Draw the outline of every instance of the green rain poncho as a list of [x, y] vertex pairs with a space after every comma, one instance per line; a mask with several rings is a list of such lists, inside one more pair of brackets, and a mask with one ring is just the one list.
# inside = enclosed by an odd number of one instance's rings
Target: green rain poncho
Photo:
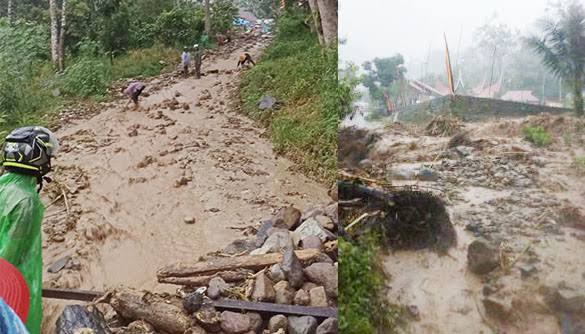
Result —
[[44, 212], [44, 207], [36, 190], [37, 183], [35, 177], [26, 175], [8, 172], [0, 177], [0, 256], [11, 263], [20, 270], [27, 282], [30, 292], [30, 308], [27, 320], [26, 326], [30, 334], [39, 334], [42, 320], [42, 268], [41, 245], [41, 224]]

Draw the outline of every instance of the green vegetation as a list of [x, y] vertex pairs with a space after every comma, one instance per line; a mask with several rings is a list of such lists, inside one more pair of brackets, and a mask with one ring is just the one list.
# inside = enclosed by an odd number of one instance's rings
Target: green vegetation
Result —
[[384, 292], [385, 276], [378, 264], [379, 244], [379, 238], [375, 235], [362, 236], [357, 243], [353, 244], [340, 238], [339, 251], [339, 265], [340, 293], [338, 302], [339, 306], [339, 331], [348, 334], [376, 333], [376, 329], [384, 329], [384, 333], [393, 333], [399, 324], [400, 313], [397, 307], [387, 303]]
[[[105, 0], [101, 1], [85, 0], [68, 0], [66, 11], [67, 25], [64, 31], [64, 71], [56, 73], [56, 64], [51, 53], [51, 20], [47, 1], [23, 0], [14, 2], [15, 8], [12, 25], [6, 17], [0, 17], [0, 124], [0, 136], [15, 127], [33, 124], [50, 125], [62, 106], [84, 100], [103, 100], [113, 82], [120, 79], [153, 76], [159, 74], [179, 59], [180, 51], [176, 47], [196, 44], [204, 33], [204, 22], [205, 16], [202, 4], [190, 1], [162, 0]], [[226, 33], [231, 27], [231, 23], [238, 10], [230, 0], [218, 0], [213, 2], [211, 10], [212, 33]], [[56, 17], [62, 17], [59, 8]]]
[[533, 36], [528, 40], [528, 44], [533, 48], [535, 52], [541, 56], [543, 64], [556, 76], [562, 78], [568, 82], [572, 89], [573, 99], [573, 107], [576, 115], [580, 116], [584, 115], [583, 105], [584, 105], [582, 92], [585, 86], [585, 50], [582, 45], [585, 45], [585, 7], [577, 1], [570, 1], [567, 6], [561, 6], [557, 8], [556, 17], [552, 18], [548, 17], [541, 20], [541, 25], [544, 37]]
[[552, 138], [550, 134], [541, 126], [527, 126], [522, 129], [525, 139], [533, 143], [539, 147], [549, 146], [552, 142]]
[[[257, 65], [247, 72], [241, 84], [241, 98], [244, 112], [268, 127], [272, 139], [278, 151], [284, 154], [303, 166], [307, 172], [324, 181], [332, 182], [336, 179], [337, 159], [337, 140], [338, 118], [341, 111], [340, 102], [340, 94], [337, 84], [337, 49], [325, 49], [319, 45], [318, 39], [304, 23], [309, 14], [301, 10], [289, 10], [277, 22], [277, 35]], [[271, 95], [279, 101], [280, 107], [272, 110], [261, 111], [258, 107], [262, 95]]]

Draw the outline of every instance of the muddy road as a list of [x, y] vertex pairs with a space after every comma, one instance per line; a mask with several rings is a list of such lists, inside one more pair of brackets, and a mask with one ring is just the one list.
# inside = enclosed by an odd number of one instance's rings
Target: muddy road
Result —
[[[410, 186], [434, 194], [443, 200], [457, 234], [457, 244], [442, 256], [430, 250], [389, 250], [385, 256], [383, 266], [389, 278], [387, 296], [391, 302], [405, 307], [409, 319], [406, 333], [584, 333], [585, 269], [585, 183], [582, 172], [574, 163], [575, 157], [584, 156], [585, 122], [570, 116], [544, 116], [459, 124], [453, 134], [431, 135], [424, 128], [408, 124], [392, 124], [360, 132], [353, 146], [363, 150], [361, 155], [349, 157], [344, 163], [346, 168], [391, 182], [395, 186]], [[522, 129], [527, 126], [542, 126], [552, 135], [553, 144], [541, 149], [523, 138]], [[471, 243], [489, 246], [479, 252], [485, 258], [468, 260]], [[486, 271], [479, 274], [470, 267], [471, 262]], [[466, 136], [455, 138], [454, 133], [467, 132]]]
[[[146, 81], [146, 97], [141, 98], [142, 109], [138, 112], [124, 109], [125, 100], [107, 104], [92, 118], [74, 119], [57, 132], [64, 149], [54, 163], [54, 182], [45, 187], [46, 217], [44, 223], [44, 286], [100, 290], [121, 285], [160, 291], [174, 291], [175, 287], [156, 283], [155, 271], [163, 265], [180, 261], [194, 261], [206, 253], [217, 251], [234, 240], [242, 237], [246, 227], [253, 226], [282, 206], [291, 204], [303, 210], [329, 201], [325, 186], [294, 172], [294, 166], [289, 160], [276, 156], [263, 130], [237, 111], [235, 103], [240, 73], [235, 69], [239, 53], [247, 50], [257, 59], [266, 43], [262, 40], [241, 40], [203, 61], [202, 71], [208, 74], [197, 81], [194, 77], [183, 78], [176, 74], [168, 74]], [[45, 329], [58, 311], [57, 302], [47, 301], [45, 305]], [[57, 265], [62, 259], [66, 267]]]

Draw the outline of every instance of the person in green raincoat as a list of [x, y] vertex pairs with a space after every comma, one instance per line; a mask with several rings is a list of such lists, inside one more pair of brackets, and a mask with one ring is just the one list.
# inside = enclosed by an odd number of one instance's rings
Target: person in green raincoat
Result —
[[0, 178], [0, 257], [8, 261], [20, 271], [26, 280], [30, 293], [30, 305], [26, 325], [28, 331], [32, 334], [40, 334], [42, 315], [42, 270], [41, 239], [41, 224], [44, 212], [44, 208], [39, 195], [43, 180], [49, 180], [45, 175], [51, 171], [51, 158], [57, 153], [59, 146], [56, 138], [50, 130], [42, 127], [35, 126], [16, 129], [8, 135], [2, 148], [2, 165], [5, 172]]

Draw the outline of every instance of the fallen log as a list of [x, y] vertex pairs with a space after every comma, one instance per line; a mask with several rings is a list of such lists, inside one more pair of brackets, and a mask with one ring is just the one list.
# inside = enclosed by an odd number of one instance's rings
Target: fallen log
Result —
[[225, 282], [230, 283], [244, 281], [252, 272], [248, 270], [240, 270], [238, 271], [229, 271], [219, 272], [213, 275], [209, 275], [193, 277], [160, 277], [158, 280], [159, 283], [173, 284], [177, 285], [190, 286], [195, 287], [204, 286], [208, 285], [211, 279], [215, 277], [221, 277]]
[[[241, 269], [259, 270], [265, 267], [282, 262], [283, 258], [283, 254], [279, 253], [271, 253], [263, 255], [249, 255], [230, 258], [217, 258], [192, 264], [186, 264], [180, 263], [172, 265], [166, 266], [158, 270], [157, 275], [158, 279], [169, 277], [209, 276], [222, 271], [231, 271]], [[295, 252], [300, 261], [307, 261], [319, 257], [320, 251], [315, 249], [301, 250]]]
[[160, 301], [154, 300], [149, 300], [145, 298], [145, 294], [130, 290], [124, 290], [113, 294], [110, 304], [121, 316], [127, 319], [138, 320], [144, 320], [159, 330], [173, 334], [182, 334], [190, 327], [191, 322], [188, 316], [177, 306]]
[[42, 297], [51, 299], [74, 300], [90, 302], [97, 298], [101, 297], [106, 293], [102, 292], [99, 292], [83, 290], [61, 289], [46, 288], [42, 290]]

